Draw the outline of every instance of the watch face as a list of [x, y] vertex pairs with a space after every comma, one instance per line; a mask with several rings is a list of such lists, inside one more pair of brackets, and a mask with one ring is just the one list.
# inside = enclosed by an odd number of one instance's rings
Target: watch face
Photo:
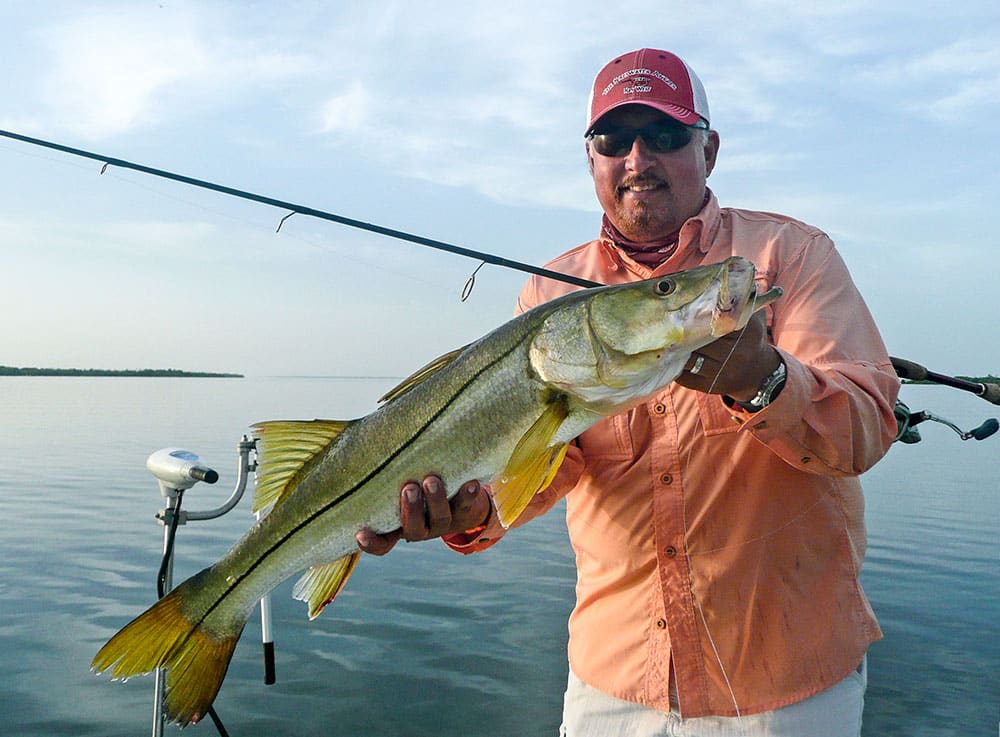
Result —
[[751, 412], [759, 411], [770, 404], [780, 390], [784, 385], [786, 378], [786, 370], [783, 360], [776, 369], [762, 381], [759, 391], [753, 398], [747, 401], [732, 400], [738, 405]]
[[768, 405], [780, 387], [783, 387], [786, 376], [786, 371], [784, 363], [782, 361], [773, 373], [766, 378], [759, 393], [752, 402], [762, 407]]

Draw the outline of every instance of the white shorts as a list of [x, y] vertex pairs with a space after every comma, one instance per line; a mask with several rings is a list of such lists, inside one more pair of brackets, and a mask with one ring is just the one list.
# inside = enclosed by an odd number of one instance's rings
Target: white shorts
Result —
[[862, 715], [867, 679], [865, 658], [858, 668], [837, 684], [803, 701], [775, 710], [738, 717], [699, 717], [683, 719], [677, 711], [665, 712], [612, 697], [583, 683], [571, 671], [565, 696], [560, 737], [721, 737], [860, 737]]

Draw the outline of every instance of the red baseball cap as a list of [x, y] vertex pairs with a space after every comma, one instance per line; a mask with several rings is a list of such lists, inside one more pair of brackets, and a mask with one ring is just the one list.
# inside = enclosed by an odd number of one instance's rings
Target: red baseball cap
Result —
[[691, 67], [672, 52], [645, 48], [622, 55], [610, 62], [597, 74], [590, 99], [588, 123], [586, 133], [590, 133], [599, 118], [611, 110], [626, 104], [641, 104], [654, 108], [687, 125], [694, 125], [702, 119], [708, 124], [709, 114], [707, 98], [701, 82]]

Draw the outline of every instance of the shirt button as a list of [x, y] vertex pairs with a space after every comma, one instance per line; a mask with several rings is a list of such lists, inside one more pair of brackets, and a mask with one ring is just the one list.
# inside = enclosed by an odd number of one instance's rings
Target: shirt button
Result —
[[669, 546], [664, 549], [665, 555], [669, 558], [674, 558], [676, 555], [676, 548], [672, 546]]
[[664, 414], [666, 411], [666, 407], [663, 403], [658, 403], [653, 407], [655, 414]]
[[666, 485], [670, 485], [672, 482], [672, 476], [669, 474], [663, 474], [660, 479], [662, 484]]
[[656, 627], [659, 629], [666, 629], [667, 625], [666, 620], [661, 618], [656, 621]]

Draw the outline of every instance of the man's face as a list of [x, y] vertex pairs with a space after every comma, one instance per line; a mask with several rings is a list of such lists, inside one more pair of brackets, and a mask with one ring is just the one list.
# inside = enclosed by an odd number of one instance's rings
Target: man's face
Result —
[[[676, 233], [685, 221], [699, 211], [704, 200], [706, 180], [715, 163], [719, 145], [718, 135], [711, 130], [704, 139], [697, 133], [684, 148], [662, 153], [653, 152], [642, 137], [636, 137], [631, 149], [622, 156], [603, 156], [588, 143], [587, 152], [598, 198], [610, 220], [624, 236], [638, 243], [664, 239]], [[637, 129], [662, 121], [672, 121], [664, 114], [643, 105], [627, 105], [611, 111], [601, 118], [596, 128], [598, 133], [618, 129]]]

